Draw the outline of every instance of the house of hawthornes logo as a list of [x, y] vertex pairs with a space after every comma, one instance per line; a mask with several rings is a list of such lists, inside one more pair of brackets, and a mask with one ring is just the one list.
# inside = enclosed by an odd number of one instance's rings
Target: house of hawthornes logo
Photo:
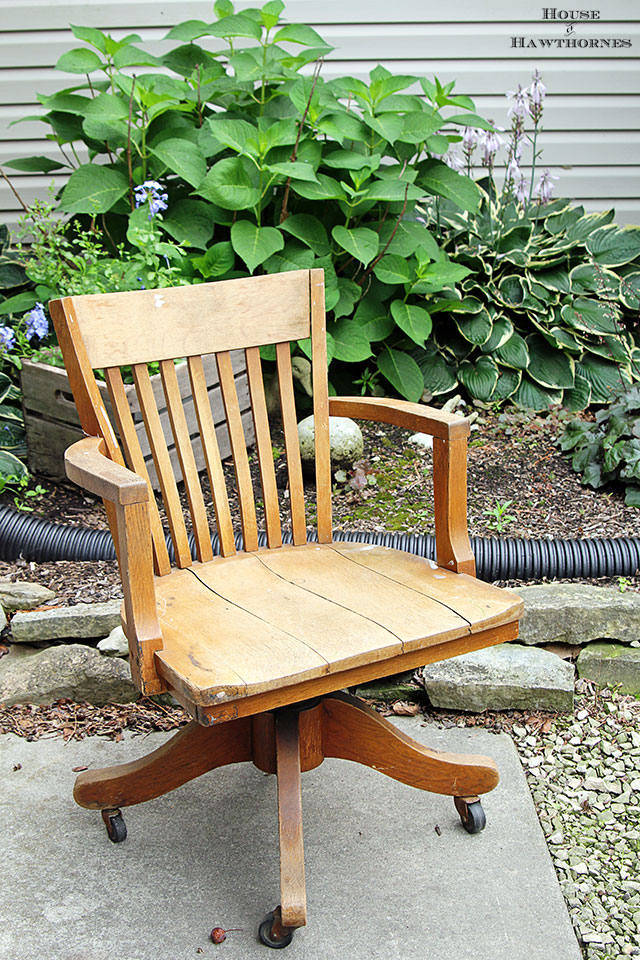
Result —
[[553, 7], [543, 7], [541, 21], [557, 23], [560, 28], [559, 36], [534, 37], [521, 35], [510, 37], [511, 48], [528, 49], [573, 49], [583, 51], [591, 49], [611, 49], [628, 48], [632, 46], [632, 40], [624, 37], [601, 36], [601, 10], [566, 9]]

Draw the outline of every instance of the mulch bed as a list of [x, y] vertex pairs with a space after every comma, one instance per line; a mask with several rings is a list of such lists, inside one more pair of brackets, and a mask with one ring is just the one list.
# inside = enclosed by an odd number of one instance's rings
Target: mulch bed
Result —
[[[499, 535], [485, 511], [512, 501], [505, 512], [512, 517], [505, 525], [501, 535], [520, 537], [557, 537], [640, 536], [640, 509], [625, 506], [622, 488], [598, 491], [583, 486], [556, 444], [564, 423], [558, 414], [536, 416], [513, 409], [500, 414], [482, 409], [473, 427], [469, 448], [469, 527], [471, 535], [488, 536]], [[334, 528], [433, 533], [431, 458], [408, 445], [409, 431], [384, 425], [361, 423], [365, 440], [364, 457], [368, 483], [362, 490], [355, 490], [348, 481], [334, 485]], [[0, 563], [0, 577], [30, 580], [50, 587], [65, 604], [107, 600], [122, 596], [116, 562], [84, 562], [58, 561], [39, 564], [20, 560]], [[58, 522], [101, 528], [107, 527], [102, 503], [70, 483], [57, 483], [36, 476], [48, 492], [35, 505], [34, 515]], [[284, 444], [278, 424], [271, 430], [283, 523], [286, 528], [289, 508]], [[239, 509], [232, 463], [224, 464], [234, 522], [239, 530]], [[250, 456], [259, 526], [264, 526], [257, 457], [253, 451]], [[306, 482], [308, 524], [315, 521], [314, 484]], [[210, 502], [207, 477], [202, 475], [205, 501]], [[625, 587], [640, 590], [640, 578], [635, 577]], [[0, 502], [12, 502], [5, 493]], [[602, 578], [601, 584], [617, 582]], [[212, 527], [216, 520], [210, 510]]]

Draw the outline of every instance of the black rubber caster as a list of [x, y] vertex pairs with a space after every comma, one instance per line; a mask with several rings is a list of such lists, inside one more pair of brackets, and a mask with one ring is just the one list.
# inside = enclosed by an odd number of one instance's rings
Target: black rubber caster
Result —
[[474, 800], [470, 802], [464, 798], [454, 797], [454, 803], [464, 828], [469, 834], [476, 834], [482, 831], [486, 825], [486, 816], [479, 799]]
[[258, 932], [259, 938], [262, 943], [267, 946], [276, 949], [282, 949], [289, 945], [293, 938], [294, 928], [283, 927], [280, 920], [280, 909], [278, 906], [275, 911], [271, 911], [260, 924]]
[[120, 809], [106, 809], [101, 811], [102, 818], [105, 824], [109, 839], [114, 843], [119, 843], [125, 840], [127, 836], [127, 828]]

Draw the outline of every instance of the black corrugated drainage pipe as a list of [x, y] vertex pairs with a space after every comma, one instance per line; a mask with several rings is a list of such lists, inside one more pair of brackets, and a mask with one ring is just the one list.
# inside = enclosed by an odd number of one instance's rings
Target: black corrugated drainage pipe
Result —
[[[478, 578], [489, 582], [508, 579], [537, 580], [543, 578], [592, 578], [608, 576], [633, 576], [640, 568], [640, 537], [630, 537], [582, 539], [528, 539], [471, 537], [471, 544], [476, 560]], [[38, 562], [54, 560], [111, 560], [116, 557], [110, 531], [58, 524], [0, 505], [0, 560], [13, 560], [19, 557]], [[429, 558], [435, 557], [435, 539], [428, 535], [335, 530], [333, 538], [338, 541], [355, 541], [386, 546]], [[214, 553], [218, 553], [218, 538], [214, 534], [212, 541]], [[266, 535], [260, 532], [259, 545], [266, 545]], [[173, 560], [173, 548], [167, 535], [168, 550]], [[292, 542], [289, 534], [283, 533], [284, 542]], [[238, 534], [236, 544], [239, 548], [243, 541]], [[309, 531], [309, 540], [315, 540], [314, 533]], [[189, 541], [195, 556], [192, 536]]]

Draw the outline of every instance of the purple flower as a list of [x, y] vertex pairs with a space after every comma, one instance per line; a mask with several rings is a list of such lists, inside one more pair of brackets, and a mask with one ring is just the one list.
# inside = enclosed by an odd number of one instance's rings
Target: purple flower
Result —
[[541, 76], [536, 68], [533, 74], [532, 82], [527, 91], [531, 103], [539, 107], [544, 99], [546, 91], [546, 87], [541, 80]]
[[483, 131], [479, 139], [479, 145], [482, 151], [482, 162], [484, 166], [492, 167], [496, 153], [502, 144], [504, 144], [504, 140], [496, 131]]
[[168, 206], [168, 196], [159, 182], [151, 180], [149, 180], [138, 186], [134, 189], [136, 208], [138, 208], [149, 201], [149, 220], [153, 219], [161, 211], [166, 210]]
[[0, 349], [3, 352], [9, 352], [15, 345], [15, 335], [13, 329], [7, 326], [0, 326]]
[[515, 180], [522, 175], [521, 173], [518, 161], [515, 157], [511, 157], [507, 166], [506, 171], [506, 180]]
[[27, 314], [26, 321], [26, 332], [27, 338], [31, 340], [35, 336], [42, 340], [49, 333], [49, 324], [44, 312], [43, 304], [38, 302], [34, 308]]
[[517, 91], [509, 91], [506, 95], [508, 99], [512, 100], [511, 106], [509, 107], [508, 114], [509, 117], [515, 117], [521, 120], [526, 116], [530, 114], [530, 110], [528, 98], [528, 92], [519, 85]]
[[560, 178], [551, 175], [549, 170], [546, 168], [540, 178], [539, 182], [534, 191], [534, 194], [539, 197], [541, 203], [547, 203], [551, 200], [554, 187], [552, 181]]
[[465, 165], [463, 160], [454, 152], [448, 152], [444, 158], [444, 162], [452, 169], [457, 172], [463, 170]]
[[514, 184], [513, 193], [515, 199], [519, 203], [526, 205], [528, 196], [529, 186], [524, 175], [521, 174], [519, 180]]
[[462, 140], [463, 146], [466, 150], [471, 151], [474, 149], [478, 142], [478, 132], [475, 128], [465, 127], [463, 133]]

